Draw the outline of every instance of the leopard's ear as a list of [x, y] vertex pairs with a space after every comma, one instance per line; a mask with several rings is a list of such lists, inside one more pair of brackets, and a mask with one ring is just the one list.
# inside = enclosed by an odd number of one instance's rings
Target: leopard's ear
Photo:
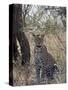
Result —
[[30, 32], [33, 37], [37, 36], [32, 32]]
[[43, 39], [45, 37], [46, 33], [44, 30], [42, 33], [41, 31], [41, 38]]

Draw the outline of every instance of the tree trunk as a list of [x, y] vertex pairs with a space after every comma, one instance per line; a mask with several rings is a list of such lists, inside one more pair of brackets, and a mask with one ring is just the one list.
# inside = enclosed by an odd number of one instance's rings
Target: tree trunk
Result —
[[22, 58], [22, 64], [25, 64], [29, 62], [30, 58], [30, 50], [29, 43], [23, 31], [23, 25], [24, 27], [23, 22], [24, 20], [24, 23], [25, 23], [24, 19], [25, 21], [25, 17], [23, 20], [22, 18], [22, 5], [21, 4], [17, 4], [15, 5], [14, 6], [13, 19], [13, 50], [14, 58], [15, 60], [18, 54], [17, 44], [16, 39], [18, 40], [21, 48]]

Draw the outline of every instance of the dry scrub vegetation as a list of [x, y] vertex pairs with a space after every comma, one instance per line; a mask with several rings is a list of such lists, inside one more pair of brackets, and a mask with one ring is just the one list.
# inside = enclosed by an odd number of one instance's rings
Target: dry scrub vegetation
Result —
[[[35, 69], [34, 58], [34, 54], [33, 56], [34, 52], [34, 47], [35, 45], [33, 37], [31, 33], [30, 34], [30, 30], [29, 30], [25, 32], [25, 34], [28, 39], [30, 46], [30, 51], [31, 55], [30, 60], [30, 64], [28, 67], [27, 65], [23, 66], [21, 64], [21, 54], [18, 58], [18, 61], [14, 61], [13, 66], [13, 84], [14, 86], [19, 85], [32, 85], [36, 84], [36, 74]], [[60, 80], [59, 79], [59, 83], [65, 83], [66, 81], [66, 60], [65, 47], [66, 45], [65, 44], [66, 40], [65, 33], [60, 33], [59, 38], [56, 36], [58, 35], [50, 34], [45, 34], [44, 40], [44, 44], [47, 48], [48, 52], [54, 57], [57, 63], [59, 70], [58, 76]], [[50, 81], [48, 82], [52, 84], [58, 83], [54, 80]], [[20, 51], [19, 43], [17, 43], [19, 48], [19, 53]], [[42, 33], [41, 31], [40, 34]], [[60, 41], [61, 40], [62, 40], [62, 42]], [[37, 33], [36, 31], [35, 33]], [[44, 82], [43, 84], [45, 84]], [[59, 39], [60, 38], [60, 40]]]
[[[15, 33], [13, 37], [14, 37], [16, 42], [13, 43], [17, 46], [17, 47], [19, 54], [17, 57], [17, 60], [13, 60], [13, 85], [15, 86], [19, 85], [17, 86], [24, 85], [35, 85], [37, 84], [36, 79], [36, 75], [34, 59], [34, 48], [35, 44], [34, 39], [31, 33], [32, 32], [36, 34], [39, 33], [37, 34], [42, 34], [42, 32], [45, 36], [44, 35], [44, 40], [43, 40], [45, 47], [46, 45], [47, 50], [54, 58], [56, 62], [59, 69], [59, 73], [56, 75], [58, 75], [57, 78], [59, 78], [59, 82], [55, 81], [57, 80], [52, 80], [47, 83], [51, 84], [60, 83], [65, 83], [66, 81], [66, 7], [62, 7], [48, 6], [32, 5], [17, 5], [19, 4], [15, 5], [16, 11], [15, 13], [14, 11], [14, 33]], [[22, 37], [22, 33], [20, 32], [24, 32], [26, 37], [27, 37], [30, 47], [30, 55], [31, 53], [30, 60], [30, 64], [28, 65], [21, 65], [23, 52], [20, 51], [22, 51], [21, 48], [23, 49], [21, 45], [21, 42], [23, 38]], [[41, 82], [41, 84], [46, 84], [43, 82]], [[19, 33], [19, 35], [16, 34]], [[20, 37], [20, 39], [17, 38]]]

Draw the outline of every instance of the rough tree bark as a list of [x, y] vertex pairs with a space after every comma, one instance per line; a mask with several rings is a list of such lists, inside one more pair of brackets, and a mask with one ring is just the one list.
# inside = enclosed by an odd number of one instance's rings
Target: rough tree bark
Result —
[[22, 12], [22, 5], [20, 4], [16, 4], [15, 6], [14, 4], [13, 18], [13, 32], [12, 36], [13, 38], [12, 47], [13, 45], [12, 50], [13, 48], [12, 52], [15, 60], [17, 60], [18, 50], [17, 51], [17, 47], [16, 38], [18, 40], [21, 48], [22, 58], [22, 64], [24, 64], [29, 63], [30, 57], [30, 50], [29, 43], [26, 37], [24, 32], [23, 31], [23, 25]]

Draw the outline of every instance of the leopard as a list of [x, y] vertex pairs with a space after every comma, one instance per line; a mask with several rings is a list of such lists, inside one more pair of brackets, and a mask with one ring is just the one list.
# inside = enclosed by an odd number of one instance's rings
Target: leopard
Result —
[[54, 74], [57, 70], [58, 71], [60, 70], [58, 69], [57, 64], [55, 60], [52, 55], [48, 52], [47, 48], [44, 44], [43, 42], [44, 40], [44, 36], [46, 35], [38, 35], [40, 34], [36, 35], [32, 33], [32, 34], [34, 38], [35, 45], [34, 50], [34, 60], [35, 64], [36, 76], [37, 83], [40, 84], [43, 80], [44, 83], [48, 83], [48, 79], [50, 79], [50, 80], [54, 78]]

